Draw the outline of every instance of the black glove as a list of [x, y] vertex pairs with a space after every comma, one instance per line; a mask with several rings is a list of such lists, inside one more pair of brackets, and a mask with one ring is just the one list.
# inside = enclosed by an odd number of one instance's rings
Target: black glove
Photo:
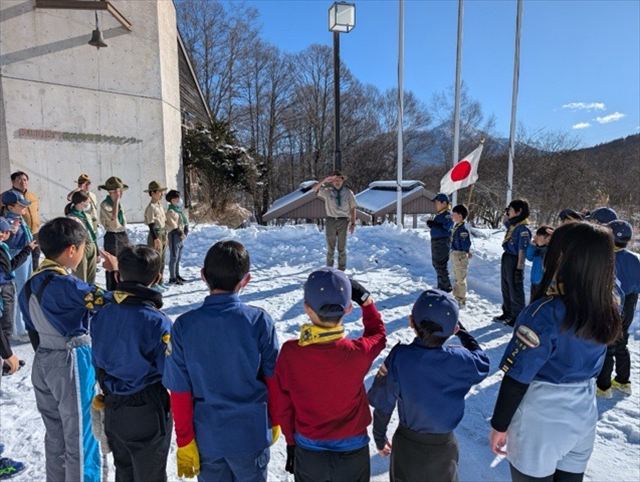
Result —
[[287, 445], [287, 458], [285, 466], [285, 470], [290, 473], [294, 474], [295, 451], [295, 446], [293, 445]]
[[357, 281], [353, 279], [350, 279], [352, 290], [352, 295], [351, 299], [357, 303], [361, 306], [367, 301], [370, 296], [370, 292], [369, 292]]
[[432, 228], [434, 224], [434, 221], [432, 220], [427, 220], [427, 222], [426, 223], [429, 228]]
[[188, 225], [185, 225], [184, 227], [184, 231], [183, 229], [185, 236], [188, 235], [189, 231], [189, 229]]
[[459, 328], [456, 334], [463, 346], [472, 352], [481, 348], [475, 339], [464, 327], [461, 323], [458, 323]]
[[524, 270], [522, 269], [517, 269], [515, 270], [514, 279], [517, 284], [522, 284], [524, 281]]

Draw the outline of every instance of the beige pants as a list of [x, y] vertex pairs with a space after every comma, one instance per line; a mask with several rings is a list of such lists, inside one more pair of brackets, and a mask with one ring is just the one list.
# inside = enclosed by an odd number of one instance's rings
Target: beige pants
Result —
[[85, 252], [82, 260], [74, 272], [75, 276], [90, 284], [95, 284], [97, 261], [98, 261], [97, 254], [97, 244], [89, 240], [85, 243]]
[[325, 226], [327, 245], [327, 253], [326, 262], [327, 266], [333, 267], [334, 263], [334, 256], [336, 245], [337, 243], [338, 253], [338, 269], [344, 271], [346, 268], [347, 256], [346, 249], [348, 228], [349, 228], [349, 218], [326, 218], [326, 228]]
[[467, 274], [469, 262], [469, 257], [467, 252], [459, 251], [451, 251], [451, 257], [455, 282], [453, 288], [453, 295], [459, 303], [466, 303], [467, 283]]

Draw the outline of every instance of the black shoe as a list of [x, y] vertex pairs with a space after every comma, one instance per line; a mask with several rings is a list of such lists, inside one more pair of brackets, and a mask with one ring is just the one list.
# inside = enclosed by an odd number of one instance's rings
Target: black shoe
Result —
[[178, 282], [184, 283], [187, 281], [179, 275], [176, 278]]
[[498, 322], [504, 322], [510, 319], [510, 318], [507, 314], [503, 313], [499, 316], [497, 316], [493, 318], [493, 321]]
[[170, 278], [168, 282], [168, 284], [177, 284], [177, 280], [174, 278]]
[[512, 327], [514, 327], [515, 323], [515, 320], [511, 319], [508, 319], [502, 322], [507, 326]]
[[176, 280], [176, 284], [181, 285], [185, 284], [183, 279], [178, 277]]

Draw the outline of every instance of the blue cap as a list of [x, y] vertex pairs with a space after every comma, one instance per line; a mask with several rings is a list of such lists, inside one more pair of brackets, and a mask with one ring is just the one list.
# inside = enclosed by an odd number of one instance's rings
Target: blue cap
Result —
[[431, 289], [423, 292], [412, 307], [412, 316], [415, 324], [425, 321], [431, 321], [441, 326], [441, 331], [433, 333], [444, 337], [448, 337], [452, 335], [458, 322], [459, 312], [459, 308], [458, 304], [452, 295], [441, 290], [435, 289]]
[[439, 193], [431, 200], [434, 201], [438, 201], [443, 202], [450, 203], [450, 200], [448, 195], [444, 193]]
[[5, 232], [10, 231], [12, 230], [12, 226], [10, 222], [6, 219], [4, 217], [0, 217], [0, 232]]
[[626, 221], [618, 219], [607, 223], [607, 227], [609, 227], [612, 231], [616, 242], [627, 243], [631, 240], [633, 234], [632, 230], [632, 226]]
[[613, 209], [606, 207], [601, 207], [596, 209], [591, 212], [587, 219], [594, 221], [600, 224], [606, 224], [617, 219], [618, 219], [617, 213]]
[[313, 272], [309, 276], [304, 286], [304, 301], [308, 305], [319, 315], [329, 317], [343, 316], [350, 305], [352, 292], [351, 284], [344, 272], [330, 267], [326, 267]]
[[569, 219], [578, 221], [583, 220], [584, 216], [576, 211], [572, 209], [568, 208], [562, 210], [559, 214], [559, 218], [564, 221], [565, 220]]
[[30, 201], [26, 200], [22, 194], [13, 190], [8, 190], [2, 194], [2, 198], [1, 199], [3, 204], [6, 205], [19, 204], [25, 207], [32, 205]]

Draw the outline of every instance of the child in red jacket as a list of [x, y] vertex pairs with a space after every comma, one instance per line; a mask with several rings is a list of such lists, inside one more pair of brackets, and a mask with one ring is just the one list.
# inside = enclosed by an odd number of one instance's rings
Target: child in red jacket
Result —
[[[329, 267], [312, 273], [305, 284], [304, 291], [305, 311], [312, 323], [303, 325], [299, 340], [290, 340], [283, 345], [278, 358], [273, 379], [269, 383], [274, 422], [281, 426], [287, 442], [287, 454], [286, 471], [295, 474], [296, 482], [310, 482], [323, 480], [356, 482], [370, 480], [370, 469], [367, 428], [372, 420], [363, 381], [373, 361], [385, 346], [386, 336], [383, 322], [369, 294], [358, 282], [348, 279], [343, 272]], [[343, 317], [352, 311], [352, 299], [361, 306], [363, 314], [364, 335], [354, 340], [345, 338]]]

